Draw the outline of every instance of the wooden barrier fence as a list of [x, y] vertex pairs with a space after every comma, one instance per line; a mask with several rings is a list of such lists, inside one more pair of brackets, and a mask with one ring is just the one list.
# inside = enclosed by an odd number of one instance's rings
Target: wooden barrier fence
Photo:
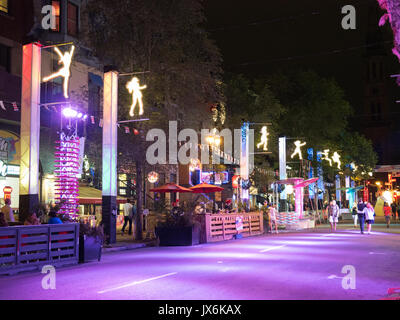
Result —
[[45, 265], [59, 266], [77, 264], [79, 257], [79, 224], [65, 224], [61, 225], [18, 226], [14, 227], [6, 227], [0, 228], [0, 274], [14, 274], [23, 271], [39, 269]]
[[[205, 242], [214, 242], [228, 240], [233, 239], [239, 232], [243, 237], [247, 237], [256, 235], [260, 235], [264, 233], [263, 226], [263, 217], [262, 213], [248, 213], [244, 214], [214, 214], [216, 215], [208, 214], [204, 215], [205, 217]], [[243, 230], [239, 231], [237, 229], [236, 220], [237, 222], [237, 217], [241, 217], [243, 222]]]

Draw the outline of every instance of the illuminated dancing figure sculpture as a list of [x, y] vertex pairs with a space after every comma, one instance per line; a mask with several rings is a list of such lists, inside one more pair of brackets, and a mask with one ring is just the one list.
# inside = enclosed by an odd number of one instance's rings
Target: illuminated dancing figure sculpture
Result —
[[333, 162], [337, 163], [338, 165], [338, 169], [341, 169], [341, 163], [340, 158], [341, 158], [339, 154], [336, 151], [332, 157]]
[[60, 59], [57, 64], [63, 64], [63, 67], [57, 72], [43, 79], [44, 83], [59, 77], [63, 77], [64, 79], [63, 87], [64, 89], [64, 96], [67, 100], [69, 98], [68, 89], [69, 83], [69, 79], [71, 75], [70, 68], [72, 61], [73, 53], [74, 55], [75, 46], [72, 46], [72, 48], [70, 52], [66, 52], [63, 54], [56, 46], [55, 50], [58, 55], [59, 55]]
[[130, 116], [133, 117], [134, 115], [134, 111], [137, 104], [139, 104], [139, 115], [143, 115], [144, 111], [143, 107], [142, 94], [141, 90], [145, 89], [148, 87], [146, 85], [142, 86], [139, 85], [139, 79], [135, 77], [131, 79], [131, 81], [127, 83], [126, 87], [128, 90], [131, 95], [132, 93], [132, 104], [130, 112]]
[[325, 156], [321, 159], [324, 160], [325, 160], [329, 162], [330, 166], [332, 166], [332, 159], [329, 158], [329, 151], [331, 150], [328, 149], [324, 150], [323, 154], [322, 152], [321, 155]]
[[296, 155], [297, 154], [298, 154], [301, 161], [302, 160], [303, 160], [301, 149], [301, 147], [305, 146], [307, 142], [301, 143], [301, 141], [297, 141], [294, 143], [296, 147], [294, 152], [291, 156], [292, 160]]
[[257, 143], [257, 148], [260, 148], [263, 144], [263, 149], [264, 151], [268, 151], [268, 136], [271, 135], [267, 132], [267, 128], [268, 127], [264, 126], [261, 131], [262, 135], [261, 137], [261, 141], [258, 145]]

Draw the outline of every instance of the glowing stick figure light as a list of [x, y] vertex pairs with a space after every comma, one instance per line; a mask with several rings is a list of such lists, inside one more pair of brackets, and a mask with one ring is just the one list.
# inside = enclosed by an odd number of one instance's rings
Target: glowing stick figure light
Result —
[[130, 112], [130, 116], [134, 118], [134, 113], [136, 105], [139, 104], [139, 115], [143, 115], [144, 111], [143, 107], [142, 94], [141, 90], [145, 89], [148, 87], [146, 85], [142, 86], [140, 86], [138, 77], [133, 77], [131, 81], [127, 83], [126, 87], [128, 90], [131, 95], [132, 93], [132, 103]]
[[300, 160], [303, 160], [301, 148], [306, 145], [306, 142], [302, 143], [302, 142], [298, 140], [299, 141], [294, 142], [294, 143], [296, 147], [294, 152], [291, 156], [292, 160], [296, 155], [299, 155]]
[[267, 130], [267, 126], [264, 126], [261, 131], [262, 137], [261, 135], [261, 140], [259, 144], [257, 144], [257, 148], [260, 148], [263, 144], [263, 149], [264, 151], [268, 151], [268, 136], [270, 135], [268, 131]]
[[42, 81], [47, 82], [54, 79], [59, 77], [63, 77], [64, 79], [63, 87], [64, 89], [64, 96], [67, 100], [69, 97], [68, 91], [69, 85], [69, 79], [71, 75], [70, 69], [72, 61], [72, 58], [75, 50], [75, 46], [72, 46], [72, 48], [70, 52], [66, 52], [63, 54], [56, 46], [55, 50], [58, 55], [59, 55], [60, 59], [57, 64], [63, 64], [63, 67], [58, 71], [49, 76], [44, 78]]
[[322, 160], [325, 160], [329, 162], [330, 166], [332, 166], [332, 159], [329, 158], [329, 151], [331, 150], [327, 149], [325, 150], [323, 150], [325, 151], [320, 154], [323, 156]]
[[332, 160], [333, 162], [338, 164], [338, 169], [341, 169], [341, 163], [340, 159], [341, 157], [336, 151], [332, 157]]

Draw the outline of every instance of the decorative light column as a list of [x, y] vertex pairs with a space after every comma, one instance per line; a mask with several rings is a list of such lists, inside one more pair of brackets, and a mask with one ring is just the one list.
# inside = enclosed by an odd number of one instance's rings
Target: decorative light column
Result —
[[[280, 137], [279, 140], [279, 170], [280, 180], [284, 180], [287, 179], [286, 159], [286, 137]], [[281, 200], [285, 200], [287, 199], [286, 190], [285, 190], [281, 193], [280, 198]]]
[[20, 172], [20, 220], [24, 221], [28, 214], [39, 201], [39, 153], [40, 131], [40, 94], [41, 72], [41, 47], [38, 43], [33, 43], [23, 46], [22, 79], [21, 110], [21, 122], [20, 129], [21, 149]]
[[[246, 181], [246, 183], [249, 179], [249, 127], [249, 123], [244, 123], [242, 127], [241, 147], [240, 164], [240, 168], [241, 182]], [[244, 189], [242, 185], [240, 187], [241, 194], [241, 198], [244, 202], [248, 202], [249, 198], [249, 189]]]
[[80, 164], [79, 161], [80, 139], [75, 135], [70, 136], [62, 132], [60, 136], [60, 140], [56, 142], [55, 162], [56, 192], [56, 203], [60, 205], [60, 213], [69, 215], [70, 217], [75, 219], [79, 216], [78, 212], [79, 200], [78, 202], [79, 192], [79, 182], [78, 177]]
[[117, 205], [117, 141], [118, 101], [118, 79], [119, 75], [117, 71], [112, 70], [104, 73], [104, 91], [103, 120], [103, 142], [102, 189], [102, 216], [106, 238], [106, 242], [109, 244], [116, 243], [116, 227]]

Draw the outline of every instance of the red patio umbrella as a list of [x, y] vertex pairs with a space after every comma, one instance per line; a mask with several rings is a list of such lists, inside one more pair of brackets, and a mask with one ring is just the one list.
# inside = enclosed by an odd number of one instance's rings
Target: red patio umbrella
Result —
[[151, 189], [150, 188], [150, 192], [167, 193], [190, 193], [193, 191], [189, 189], [178, 185], [173, 183], [169, 183], [165, 185], [157, 188]]
[[203, 183], [190, 188], [190, 190], [194, 193], [209, 193], [220, 192], [224, 190], [224, 188], [208, 184], [204, 183]]

